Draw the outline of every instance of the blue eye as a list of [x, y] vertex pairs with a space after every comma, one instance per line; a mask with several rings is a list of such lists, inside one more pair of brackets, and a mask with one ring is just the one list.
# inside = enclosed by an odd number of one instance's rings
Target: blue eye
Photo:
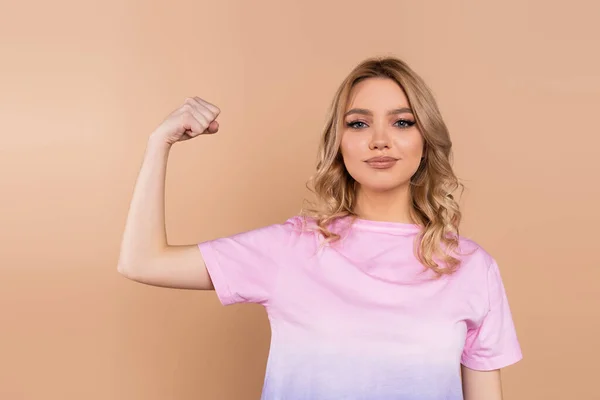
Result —
[[[411, 127], [415, 125], [415, 122], [410, 120], [405, 119], [401, 119], [397, 121], [396, 120], [395, 126], [400, 127], [398, 128], [406, 129]], [[363, 129], [369, 126], [365, 123], [361, 121], [352, 121], [346, 123], [346, 126], [353, 129]]]
[[[364, 122], [360, 121], [351, 121], [353, 122], [348, 122], [346, 125], [351, 128], [355, 129], [359, 129], [363, 128], [367, 126]], [[358, 125], [361, 124], [362, 124], [362, 126]]]
[[400, 124], [399, 126], [402, 128], [409, 128], [411, 127], [416, 123], [413, 121], [402, 119], [401, 119], [397, 121], [396, 124]]

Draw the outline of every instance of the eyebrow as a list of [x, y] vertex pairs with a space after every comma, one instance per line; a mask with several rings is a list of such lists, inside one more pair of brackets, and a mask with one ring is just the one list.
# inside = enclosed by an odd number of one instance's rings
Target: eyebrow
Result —
[[[363, 115], [372, 116], [373, 112], [367, 109], [359, 108], [353, 108], [344, 114], [344, 116], [347, 116], [351, 114], [359, 114]], [[402, 107], [404, 108], [400, 108], [388, 111], [387, 115], [391, 115], [407, 113], [413, 113], [411, 109], [407, 107]]]

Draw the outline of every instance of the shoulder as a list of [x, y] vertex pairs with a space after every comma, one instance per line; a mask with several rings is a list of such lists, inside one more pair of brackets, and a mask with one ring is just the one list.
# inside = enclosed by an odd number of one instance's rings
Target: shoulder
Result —
[[288, 218], [282, 225], [282, 227], [292, 233], [300, 235], [317, 235], [319, 231], [319, 227], [318, 226], [315, 218], [309, 216], [301, 215], [295, 215]]
[[285, 226], [289, 229], [293, 231], [299, 232], [304, 231], [308, 228], [316, 225], [315, 221], [312, 218], [299, 215], [295, 215], [288, 218], [283, 224]]
[[291, 244], [303, 239], [315, 238], [318, 232], [318, 228], [316, 222], [312, 218], [299, 215], [294, 215], [281, 222], [275, 223], [259, 229], [270, 236], [284, 238]]
[[491, 290], [499, 284], [501, 284], [501, 273], [495, 258], [485, 247], [473, 239], [468, 237], [460, 236], [459, 245], [454, 256], [460, 259], [460, 265], [457, 270], [446, 277], [471, 296], [478, 296], [482, 299], [489, 299]]
[[456, 256], [460, 259], [461, 263], [460, 270], [472, 276], [475, 275], [485, 278], [491, 269], [497, 266], [496, 260], [490, 252], [474, 239], [461, 235], [459, 238], [459, 243]]

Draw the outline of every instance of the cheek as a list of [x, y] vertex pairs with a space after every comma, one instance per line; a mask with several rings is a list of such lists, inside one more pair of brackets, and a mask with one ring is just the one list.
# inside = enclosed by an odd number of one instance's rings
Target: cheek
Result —
[[404, 159], [411, 160], [415, 159], [420, 160], [423, 154], [423, 149], [424, 143], [421, 134], [417, 131], [413, 131], [410, 135], [398, 136], [395, 141], [395, 147], [400, 150], [401, 155]]
[[343, 156], [346, 163], [352, 163], [361, 160], [364, 152], [368, 150], [368, 142], [363, 138], [359, 135], [344, 135], [341, 142], [340, 147]]

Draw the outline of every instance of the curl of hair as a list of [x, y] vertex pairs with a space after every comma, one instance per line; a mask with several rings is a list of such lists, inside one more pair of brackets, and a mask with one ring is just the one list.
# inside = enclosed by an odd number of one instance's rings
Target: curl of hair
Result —
[[433, 94], [421, 77], [417, 74], [402, 60], [392, 57], [366, 59], [355, 67], [337, 89], [329, 109], [319, 146], [316, 171], [307, 184], [308, 189], [315, 194], [316, 200], [303, 209], [303, 214], [313, 218], [317, 228], [327, 242], [334, 242], [340, 238], [339, 234], [329, 229], [330, 223], [340, 218], [349, 217], [356, 218], [355, 209], [357, 183], [346, 170], [340, 151], [340, 134], [343, 124], [343, 117], [352, 90], [357, 83], [367, 78], [388, 78], [394, 80], [404, 91], [415, 116], [416, 124], [425, 142], [424, 156], [419, 167], [410, 180], [410, 187], [412, 203], [411, 216], [414, 222], [422, 227], [415, 241], [415, 255], [425, 268], [429, 268], [439, 276], [453, 273], [460, 265], [460, 258], [455, 255], [459, 245], [459, 227], [461, 219], [461, 212], [453, 194], [458, 189], [463, 189], [451, 166], [452, 143]]

